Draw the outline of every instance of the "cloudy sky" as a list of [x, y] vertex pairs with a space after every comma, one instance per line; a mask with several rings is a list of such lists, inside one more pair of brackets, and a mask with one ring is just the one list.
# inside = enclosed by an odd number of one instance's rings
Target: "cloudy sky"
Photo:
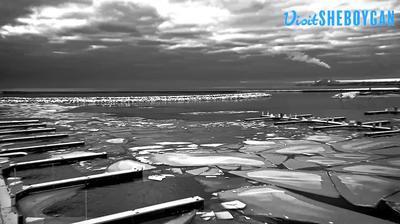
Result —
[[[252, 88], [269, 87], [281, 82], [327, 78], [375, 78], [400, 77], [400, 37], [399, 24], [400, 2], [396, 0], [367, 1], [359, 0], [281, 0], [77, 0], [0, 0], [0, 88], [114, 88], [139, 90], [146, 89]], [[396, 26], [388, 28], [356, 27], [311, 28], [287, 27], [283, 26], [283, 12], [293, 10], [304, 16], [323, 9], [371, 9], [396, 10]]]

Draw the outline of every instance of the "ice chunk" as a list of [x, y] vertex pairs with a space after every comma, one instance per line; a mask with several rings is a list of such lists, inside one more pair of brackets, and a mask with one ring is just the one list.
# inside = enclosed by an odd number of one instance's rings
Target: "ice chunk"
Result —
[[332, 98], [345, 99], [353, 99], [357, 97], [357, 96], [361, 93], [357, 91], [354, 91], [350, 92], [345, 92], [336, 94], [333, 96], [332, 97]]
[[156, 167], [146, 164], [142, 163], [132, 160], [128, 159], [124, 159], [116, 162], [107, 167], [106, 171], [109, 172], [114, 172], [118, 171], [135, 169], [140, 170], [148, 170], [153, 169]]
[[199, 175], [204, 172], [208, 170], [210, 168], [206, 167], [201, 167], [203, 168], [199, 168], [191, 170], [188, 170], [185, 172], [193, 175]]
[[276, 145], [277, 143], [273, 141], [266, 141], [250, 140], [246, 140], [242, 142], [245, 144], [250, 145], [258, 145], [267, 146]]
[[215, 168], [211, 168], [206, 171], [200, 174], [200, 175], [205, 176], [217, 176], [225, 174], [219, 169]]
[[116, 144], [122, 144], [123, 143], [125, 139], [123, 138], [113, 138], [115, 139], [110, 139], [106, 140], [106, 142]]
[[159, 142], [155, 144], [160, 145], [164, 145], [162, 146], [171, 145], [188, 145], [193, 143], [191, 142]]
[[207, 144], [202, 144], [199, 146], [206, 147], [218, 147], [223, 145], [224, 144], [216, 143], [211, 143]]
[[385, 165], [396, 166], [396, 167], [400, 167], [400, 158], [389, 158], [391, 159], [387, 159], [375, 160], [374, 162]]
[[132, 147], [128, 149], [131, 151], [138, 151], [142, 150], [157, 149], [161, 149], [164, 147], [160, 145], [150, 145], [148, 146], [142, 146]]
[[210, 176], [214, 176], [223, 175], [223, 172], [220, 170], [216, 168], [202, 167], [204, 168], [200, 168], [186, 171], [188, 173], [193, 175]]
[[226, 211], [222, 211], [220, 212], [215, 212], [215, 216], [218, 218], [216, 219], [227, 220], [233, 219], [233, 217], [230, 212]]
[[175, 175], [169, 174], [162, 174], [158, 175], [152, 175], [148, 176], [149, 181], [150, 180], [161, 181], [167, 177], [172, 177]]
[[375, 159], [382, 158], [379, 156], [375, 156], [367, 154], [353, 153], [336, 153], [327, 155], [326, 156], [334, 158], [338, 158], [348, 160], [353, 160], [358, 162], [363, 161], [373, 160]]
[[314, 163], [323, 166], [330, 166], [343, 165], [349, 163], [348, 161], [339, 159], [331, 158], [327, 157], [317, 156], [305, 157], [297, 156], [296, 159], [297, 161], [301, 161], [309, 163]]
[[238, 200], [233, 200], [235, 201], [230, 201], [221, 203], [222, 206], [226, 209], [244, 209], [246, 206], [247, 205], [242, 202]]
[[217, 193], [222, 201], [240, 200], [248, 206], [243, 210], [245, 215], [263, 216], [265, 217], [274, 218], [310, 223], [323, 223], [327, 224], [332, 223], [344, 223], [349, 224], [353, 223], [374, 224], [378, 223], [383, 224], [389, 224], [391, 222], [341, 208], [317, 201], [283, 189], [278, 187], [270, 186], [255, 186], [251, 187], [245, 187]]
[[382, 176], [395, 177], [400, 177], [400, 169], [398, 168], [391, 167], [379, 165], [364, 163], [364, 164], [349, 166], [344, 166], [329, 168], [332, 170], [346, 172], [351, 172], [363, 174], [378, 175]]
[[295, 190], [336, 198], [340, 196], [335, 189], [327, 173], [323, 171], [308, 171], [306, 172], [281, 170], [279, 169], [257, 169], [259, 170], [245, 171], [230, 171], [230, 173], [250, 179], [261, 182], [271, 184]]
[[325, 153], [333, 153], [334, 151], [330, 149], [330, 147], [326, 145], [320, 144], [306, 144], [302, 145], [292, 145], [273, 150], [269, 151], [272, 152], [282, 154], [288, 154], [301, 155], [299, 154], [306, 155], [311, 155]]
[[265, 152], [259, 154], [267, 160], [276, 165], [280, 165], [281, 164], [285, 161], [286, 161], [288, 157], [286, 155], [276, 154], [269, 153]]
[[332, 143], [347, 140], [348, 138], [349, 137], [344, 137], [337, 135], [325, 135], [319, 134], [321, 135], [311, 135], [304, 138], [305, 140], [321, 142], [326, 143]]
[[179, 168], [171, 168], [170, 170], [174, 173], [179, 174], [183, 174], [182, 170]]
[[399, 156], [400, 154], [400, 147], [389, 147], [391, 148], [387, 148], [375, 150], [371, 150], [365, 153], [376, 155], [382, 155], [395, 156]]
[[353, 204], [358, 206], [375, 207], [379, 202], [383, 198], [399, 190], [400, 190], [400, 181], [393, 180], [385, 178], [379, 177], [352, 174], [338, 173], [333, 172], [331, 175], [336, 188], [343, 197], [347, 200]]
[[26, 217], [25, 222], [27, 224], [44, 224], [45, 222], [45, 218], [41, 217]]
[[195, 177], [196, 182], [197, 181], [201, 184], [206, 187], [205, 190], [207, 192], [215, 192], [215, 191], [231, 189], [249, 185], [244, 178], [238, 177], [234, 177], [227, 179], [226, 178], [221, 176], [217, 176], [216, 178], [205, 178], [202, 176], [199, 176]]
[[397, 146], [400, 144], [396, 142], [389, 140], [383, 140], [364, 138], [362, 139], [355, 139], [351, 140], [332, 144], [333, 147], [338, 150], [344, 152], [357, 152], [355, 151], [363, 152], [371, 150], [381, 149], [391, 147]]
[[304, 161], [300, 161], [296, 159], [289, 159], [283, 163], [284, 166], [291, 170], [294, 170], [308, 168], [313, 168], [318, 167], [320, 166], [314, 163]]
[[215, 217], [215, 215], [214, 211], [209, 211], [211, 212], [202, 212], [201, 214], [201, 218], [204, 218], [202, 219], [207, 218], [211, 218]]
[[245, 145], [239, 149], [240, 152], [247, 153], [256, 153], [265, 151], [279, 147], [279, 145]]
[[241, 166], [229, 165], [218, 165], [219, 168], [225, 170], [238, 170], [240, 167]]
[[239, 153], [166, 153], [164, 154], [157, 154], [151, 155], [150, 160], [157, 163], [160, 163], [172, 166], [201, 166], [224, 165], [244, 165], [260, 167], [265, 166], [265, 164], [258, 156]]

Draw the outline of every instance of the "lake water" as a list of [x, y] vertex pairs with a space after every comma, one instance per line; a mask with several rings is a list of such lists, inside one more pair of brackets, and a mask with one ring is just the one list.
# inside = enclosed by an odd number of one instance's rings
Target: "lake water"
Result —
[[[349, 120], [365, 121], [389, 119], [394, 127], [400, 123], [398, 115], [365, 116], [363, 111], [376, 110], [398, 106], [399, 97], [359, 97], [347, 100], [331, 99], [331, 93], [276, 93], [271, 97], [262, 97], [238, 100], [175, 102], [137, 102], [130, 104], [83, 105], [46, 103], [31, 101], [27, 103], [14, 103], [10, 100], [3, 100], [0, 106], [0, 114], [3, 119], [20, 118], [38, 118], [57, 128], [57, 132], [70, 134], [69, 138], [56, 141], [84, 140], [86, 144], [82, 147], [58, 150], [11, 159], [17, 161], [23, 161], [77, 152], [109, 152], [109, 159], [99, 159], [72, 164], [17, 172], [16, 176], [23, 177], [24, 185], [103, 172], [110, 165], [124, 158], [152, 165], [155, 169], [145, 170], [143, 178], [131, 182], [92, 188], [80, 187], [31, 195], [19, 200], [19, 208], [24, 216], [45, 216], [48, 223], [66, 223], [115, 213], [192, 196], [199, 196], [205, 199], [205, 211], [224, 211], [221, 202], [236, 199], [244, 202], [249, 199], [235, 192], [240, 192], [244, 189], [260, 189], [270, 186], [281, 189], [293, 198], [302, 202], [296, 205], [300, 209], [315, 212], [307, 216], [288, 211], [288, 202], [274, 194], [270, 202], [247, 203], [247, 207], [242, 211], [229, 211], [234, 217], [233, 221], [214, 218], [207, 220], [198, 213], [191, 223], [286, 223], [290, 221], [338, 223], [334, 216], [325, 215], [323, 210], [319, 216], [311, 207], [304, 207], [305, 200], [319, 208], [349, 215], [348, 220], [357, 217], [366, 222], [396, 222], [400, 217], [393, 204], [385, 203], [380, 199], [398, 191], [400, 178], [396, 173], [399, 168], [400, 144], [399, 136], [375, 138], [365, 138], [359, 130], [344, 130], [314, 131], [309, 124], [299, 124], [276, 126], [271, 122], [258, 121], [246, 122], [245, 118], [260, 116], [262, 111], [274, 113], [297, 114], [310, 113], [318, 117], [344, 116]], [[42, 142], [3, 144], [1, 148], [9, 148]], [[310, 181], [312, 172], [317, 172], [317, 189]], [[151, 180], [153, 175], [165, 175], [163, 181]], [[164, 223], [173, 217], [169, 217], [149, 223]], [[354, 198], [365, 196], [371, 200], [360, 202]], [[334, 187], [328, 188], [325, 182], [329, 182]], [[343, 178], [342, 173], [351, 175]], [[379, 205], [371, 202], [382, 201]], [[379, 179], [367, 179], [375, 176]], [[221, 193], [233, 191], [228, 194]]]

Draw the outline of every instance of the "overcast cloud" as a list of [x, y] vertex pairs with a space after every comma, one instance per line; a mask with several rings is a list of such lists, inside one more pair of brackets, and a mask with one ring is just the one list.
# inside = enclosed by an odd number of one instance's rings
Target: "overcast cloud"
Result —
[[[121, 0], [49, 1], [43, 0], [35, 2], [7, 0], [0, 3], [0, 47], [2, 60], [16, 63], [0, 65], [0, 71], [4, 79], [1, 87], [16, 87], [12, 75], [22, 78], [30, 71], [50, 74], [63, 80], [67, 74], [57, 69], [66, 69], [71, 66], [78, 66], [71, 71], [78, 71], [79, 66], [85, 75], [92, 78], [97, 74], [107, 78], [106, 74], [96, 73], [99, 65], [95, 61], [109, 60], [110, 55], [122, 57], [129, 55], [130, 60], [114, 58], [115, 62], [107, 62], [103, 64], [108, 72], [115, 68], [126, 80], [150, 82], [162, 74], [156, 67], [161, 66], [169, 79], [190, 80], [194, 71], [204, 72], [204, 68], [197, 68], [192, 66], [210, 67], [207, 71], [215, 74], [210, 77], [204, 76], [205, 82], [224, 72], [230, 73], [237, 81], [250, 79], [263, 80], [273, 79], [277, 70], [297, 80], [302, 78], [292, 74], [299, 69], [323, 78], [325, 73], [334, 78], [335, 73], [346, 72], [352, 76], [374, 76], [366, 71], [371, 71], [378, 75], [398, 77], [399, 67], [393, 59], [399, 57], [400, 41], [400, 32], [398, 28], [400, 3], [396, 0], [374, 1], [351, 1], [291, 0], [287, 1], [245, 0]], [[283, 27], [283, 12], [296, 9], [299, 14], [307, 15], [322, 9], [393, 9], [396, 13], [396, 27], [387, 28], [355, 27], [346, 28], [296, 27]], [[225, 69], [232, 61], [254, 69], [254, 75], [247, 69], [245, 74], [239, 69], [235, 75], [235, 70]], [[26, 64], [28, 70], [11, 66]], [[363, 64], [371, 69], [364, 70], [355, 64]], [[147, 74], [152, 78], [146, 79], [137, 73]], [[49, 65], [49, 61], [56, 61], [60, 66]], [[283, 69], [292, 65], [292, 69], [282, 70], [276, 63], [280, 64]], [[217, 80], [223, 80], [228, 76], [223, 74]], [[86, 63], [78, 63], [75, 59], [86, 60]], [[42, 63], [42, 70], [36, 64]], [[191, 68], [181, 70], [182, 66]]]

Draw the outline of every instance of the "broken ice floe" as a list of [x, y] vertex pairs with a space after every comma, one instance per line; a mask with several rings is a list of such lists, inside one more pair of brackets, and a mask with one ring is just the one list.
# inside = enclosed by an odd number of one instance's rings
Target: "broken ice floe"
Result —
[[116, 144], [120, 144], [124, 143], [124, 140], [126, 139], [122, 138], [113, 138], [115, 139], [110, 139], [106, 140], [106, 142]]
[[130, 170], [134, 169], [141, 170], [147, 170], [154, 169], [155, 167], [150, 165], [138, 162], [133, 160], [127, 159], [123, 160], [121, 160], [114, 163], [107, 167], [107, 172], [113, 172], [125, 170]]
[[387, 159], [383, 159], [372, 161], [375, 163], [381, 164], [384, 165], [388, 165], [393, 166], [400, 167], [400, 158], [391, 158]]
[[354, 205], [370, 207], [374, 207], [385, 197], [394, 193], [395, 192], [400, 190], [400, 181], [380, 177], [372, 176], [361, 175], [341, 173], [332, 172], [331, 174], [332, 180], [340, 194], [348, 201]]
[[189, 145], [193, 143], [191, 142], [158, 142], [155, 144], [164, 146], [173, 145]]
[[233, 210], [240, 209], [244, 209], [246, 206], [246, 204], [238, 200], [233, 200], [235, 201], [231, 201], [223, 202], [221, 203], [222, 207], [225, 207], [223, 208]]
[[269, 152], [272, 152], [282, 154], [289, 154], [300, 155], [298, 154], [306, 155], [310, 155], [326, 153], [331, 153], [335, 152], [328, 146], [323, 144], [308, 144], [304, 145], [295, 145], [287, 146], [277, 149], [270, 150]]
[[336, 150], [344, 152], [355, 152], [359, 151], [360, 152], [364, 152], [372, 150], [388, 148], [392, 147], [399, 146], [399, 143], [391, 140], [367, 139], [368, 138], [366, 138], [364, 139], [355, 139], [347, 141], [340, 142], [334, 143], [332, 145]]
[[211, 212], [198, 212], [198, 213], [202, 219], [207, 221], [215, 217], [215, 215], [214, 211], [209, 211]]
[[159, 174], [157, 175], [152, 175], [148, 176], [149, 181], [150, 180], [161, 181], [166, 178], [169, 177], [174, 177], [174, 175], [170, 174]]
[[266, 152], [261, 152], [263, 153], [258, 154], [270, 162], [275, 165], [279, 165], [283, 163], [283, 162], [287, 160], [288, 156], [279, 154], [275, 154]]
[[223, 190], [227, 190], [244, 186], [248, 186], [249, 184], [244, 179], [239, 177], [235, 177], [227, 178], [223, 176], [217, 176], [214, 178], [209, 178], [202, 176], [196, 176], [195, 179], [197, 181], [202, 185], [205, 187], [205, 192], [213, 192]]
[[233, 217], [230, 212], [226, 211], [222, 211], [218, 212], [215, 212], [215, 215], [217, 219], [224, 220], [228, 220], [233, 219]]
[[349, 224], [353, 223], [374, 224], [378, 223], [387, 224], [391, 222], [352, 211], [341, 208], [317, 201], [308, 198], [281, 188], [272, 186], [255, 186], [251, 187], [245, 187], [217, 193], [220, 199], [224, 201], [239, 200], [248, 206], [243, 210], [245, 215], [263, 216], [267, 218], [275, 219], [276, 218], [291, 221], [297, 221], [311, 223], [324, 223], [328, 224], [335, 223], [344, 223]]
[[160, 149], [164, 148], [163, 146], [159, 145], [150, 145], [148, 146], [138, 146], [129, 148], [130, 151], [136, 151], [145, 150], [156, 149]]
[[173, 173], [178, 174], [183, 174], [183, 173], [182, 169], [178, 168], [170, 168], [166, 170], [171, 170]]
[[396, 156], [400, 156], [400, 147], [391, 147], [389, 148], [379, 149], [375, 150], [371, 150], [365, 153], [367, 153], [373, 155], [379, 155]]
[[218, 147], [224, 145], [220, 143], [209, 143], [207, 144], [202, 144], [199, 146], [204, 147]]
[[345, 137], [337, 135], [325, 135], [319, 134], [321, 135], [310, 135], [304, 138], [306, 140], [319, 142], [326, 143], [333, 143], [348, 140], [349, 138], [350, 137]]
[[321, 166], [328, 166], [326, 167], [333, 166], [342, 165], [350, 163], [351, 161], [340, 159], [328, 157], [318, 156], [309, 156], [311, 157], [305, 156], [298, 156], [294, 159], [300, 162], [311, 163], [317, 164]]
[[276, 169], [257, 169], [259, 170], [245, 171], [230, 171], [230, 173], [260, 182], [277, 185], [283, 187], [296, 190], [335, 198], [339, 197], [339, 195], [335, 189], [328, 175], [325, 171], [309, 171], [305, 172], [295, 171], [291, 171]]
[[247, 153], [258, 153], [265, 152], [283, 154], [301, 154], [308, 155], [326, 153], [331, 153], [335, 152], [330, 148], [330, 146], [312, 141], [304, 140], [294, 140], [287, 139], [283, 140], [273, 140], [263, 141], [251, 140], [247, 140], [243, 142], [245, 144], [239, 151]]
[[330, 169], [335, 171], [346, 172], [364, 174], [393, 177], [400, 177], [400, 169], [398, 168], [380, 165], [365, 163], [363, 164], [346, 166], [341, 166], [329, 168]]
[[250, 166], [261, 167], [267, 164], [258, 156], [239, 153], [185, 153], [165, 153], [163, 154], [152, 154], [149, 158], [152, 162], [159, 163], [172, 166], [201, 166], [224, 165], [237, 165]]
[[207, 167], [203, 167], [201, 168], [190, 170], [188, 170], [185, 172], [193, 175], [208, 176], [216, 176], [223, 175], [223, 173], [220, 169]]
[[321, 167], [318, 164], [305, 161], [301, 161], [296, 159], [289, 159], [282, 164], [290, 170], [294, 170], [301, 169], [310, 168]]
[[278, 142], [271, 141], [267, 141], [251, 140], [246, 140], [242, 142], [247, 145], [258, 145], [263, 146], [276, 145], [277, 143]]
[[362, 161], [366, 161], [373, 160], [381, 158], [381, 156], [372, 155], [370, 154], [352, 153], [335, 153], [331, 154], [328, 154], [324, 156], [331, 158], [335, 158], [347, 160], [352, 160], [358, 162]]
[[388, 206], [389, 206], [395, 211], [400, 214], [400, 192], [398, 192], [396, 193], [391, 195], [385, 198], [384, 199], [384, 200]]

